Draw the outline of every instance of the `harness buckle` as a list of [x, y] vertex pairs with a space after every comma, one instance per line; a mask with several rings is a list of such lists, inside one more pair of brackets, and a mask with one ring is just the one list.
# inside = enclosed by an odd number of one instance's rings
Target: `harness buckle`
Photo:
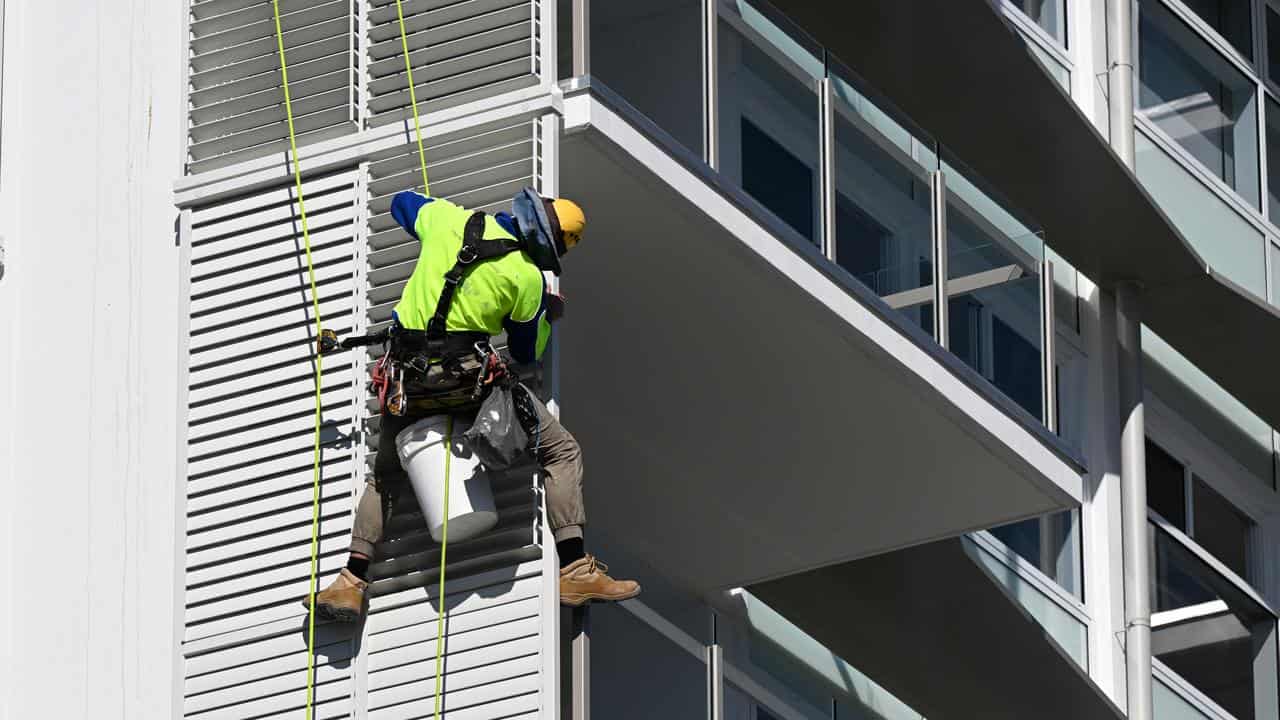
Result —
[[466, 265], [474, 263], [479, 257], [479, 253], [476, 248], [468, 244], [464, 244], [459, 251], [456, 260], [459, 264]]

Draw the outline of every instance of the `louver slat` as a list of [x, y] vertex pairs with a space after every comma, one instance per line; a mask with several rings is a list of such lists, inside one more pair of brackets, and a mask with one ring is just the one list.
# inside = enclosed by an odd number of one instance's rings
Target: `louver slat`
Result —
[[[283, 185], [192, 210], [187, 467], [186, 571], [184, 653], [187, 659], [184, 710], [186, 716], [207, 719], [297, 715], [305, 702], [306, 612], [300, 603], [310, 584], [314, 411], [313, 308], [293, 187]], [[326, 358], [321, 397], [323, 415], [319, 565], [321, 583], [333, 577], [344, 561], [357, 483], [357, 440], [353, 432], [359, 398], [355, 357], [342, 355]], [[355, 170], [305, 180], [314, 259], [320, 267], [320, 313], [331, 326], [351, 325], [362, 303], [355, 286], [359, 211]], [[358, 649], [349, 632], [337, 636], [323, 629], [317, 644], [316, 698], [321, 717], [351, 712], [351, 658]]]
[[[188, 171], [197, 173], [284, 150], [288, 145], [284, 103], [271, 2], [211, 2], [193, 3], [191, 14]], [[353, 0], [314, 2], [287, 0], [281, 3], [280, 21], [290, 70], [290, 88], [299, 145], [356, 131], [358, 69]]]
[[[519, 0], [465, 0], [456, 3], [445, 0], [417, 0], [402, 3], [419, 112], [427, 113], [536, 84], [533, 3]], [[369, 15], [370, 60], [368, 98], [371, 126], [402, 120], [410, 103], [399, 25], [393, 0], [372, 0]]]

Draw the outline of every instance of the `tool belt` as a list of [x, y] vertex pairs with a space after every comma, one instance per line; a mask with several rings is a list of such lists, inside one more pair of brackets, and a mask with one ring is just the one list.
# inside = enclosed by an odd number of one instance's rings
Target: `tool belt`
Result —
[[444, 276], [444, 284], [434, 312], [425, 331], [405, 328], [396, 322], [385, 331], [339, 342], [333, 333], [325, 333], [318, 341], [321, 353], [381, 343], [388, 349], [373, 370], [370, 390], [377, 393], [383, 411], [396, 415], [439, 412], [479, 406], [489, 366], [502, 365], [487, 332], [447, 332], [447, 318], [454, 298], [469, 270], [478, 264], [521, 250], [523, 245], [514, 239], [483, 239], [486, 214], [478, 210], [468, 218], [454, 266]]
[[486, 333], [447, 333], [443, 342], [428, 341], [427, 333], [394, 325], [390, 329], [385, 353], [373, 369], [370, 388], [379, 398], [381, 409], [393, 415], [424, 414], [468, 409], [479, 404], [483, 387], [481, 374], [490, 356], [496, 354]]

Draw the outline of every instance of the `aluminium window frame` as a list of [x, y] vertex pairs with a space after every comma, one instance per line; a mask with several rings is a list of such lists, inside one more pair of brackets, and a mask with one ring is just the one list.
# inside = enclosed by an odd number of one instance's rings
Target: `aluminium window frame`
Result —
[[1071, 48], [1068, 42], [1071, 30], [1071, 0], [1061, 0], [1064, 39], [1060, 40], [1052, 35], [1031, 18], [1011, 0], [999, 0], [998, 9], [1006, 19], [1018, 28], [1022, 34], [1066, 68], [1070, 72], [1074, 71]]
[[[1045, 595], [1061, 609], [1083, 624], [1088, 632], [1092, 632], [1093, 621], [1084, 600], [1073, 595], [1051, 577], [1003, 543], [988, 530], [982, 530], [965, 536], [966, 541], [972, 542], [981, 551], [985, 552], [1017, 575], [1019, 579]], [[1073, 532], [1077, 546], [1082, 542], [1080, 517], [1078, 513], [1073, 512], [1075, 528]], [[1077, 571], [1083, 586], [1083, 549], [1077, 549]]]

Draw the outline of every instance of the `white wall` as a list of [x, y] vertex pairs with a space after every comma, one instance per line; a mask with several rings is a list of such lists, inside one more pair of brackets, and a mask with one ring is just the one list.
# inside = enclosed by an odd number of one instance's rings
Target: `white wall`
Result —
[[178, 354], [178, 262], [170, 188], [181, 170], [182, 3], [169, 0], [4, 0], [3, 135], [0, 139], [0, 231], [8, 257], [0, 288], [0, 541], [5, 552], [0, 589], [0, 719], [169, 718], [176, 642], [173, 633]]

